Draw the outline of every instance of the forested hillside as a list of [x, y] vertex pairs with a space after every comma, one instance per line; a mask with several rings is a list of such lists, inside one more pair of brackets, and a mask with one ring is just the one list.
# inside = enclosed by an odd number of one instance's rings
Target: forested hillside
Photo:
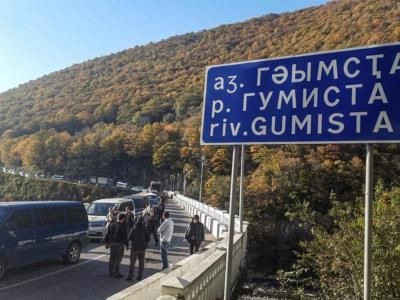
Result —
[[[46, 173], [82, 177], [93, 175], [113, 177], [119, 179], [126, 177], [130, 182], [145, 185], [153, 178], [172, 179], [171, 175], [186, 179], [188, 195], [198, 196], [200, 159], [202, 154], [206, 155], [205, 200], [224, 208], [229, 195], [229, 182], [231, 151], [228, 147], [199, 147], [199, 127], [205, 66], [215, 64], [391, 42], [400, 41], [400, 2], [396, 0], [344, 0], [330, 2], [322, 6], [279, 15], [268, 15], [232, 25], [224, 25], [214, 29], [175, 37], [91, 60], [48, 75], [0, 94], [0, 161], [7, 166]], [[312, 237], [312, 226], [321, 226], [331, 233], [337, 226], [332, 209], [343, 203], [349, 211], [359, 211], [364, 177], [364, 147], [344, 145], [304, 146], [247, 146], [246, 183], [246, 216], [252, 223], [250, 262], [257, 261], [255, 268], [265, 273], [288, 268], [295, 259], [293, 249], [299, 249], [298, 242]], [[376, 147], [376, 178], [380, 179], [384, 190], [400, 183], [400, 149], [396, 144]]]
[[[226, 25], [210, 30], [170, 38], [160, 42], [134, 48], [79, 64], [27, 83], [0, 95], [1, 162], [11, 166], [23, 166], [27, 169], [39, 169], [47, 173], [66, 173], [67, 165], [70, 174], [91, 175], [110, 173], [118, 177], [127, 172], [131, 179], [143, 178], [142, 173], [146, 170], [145, 178], [149, 180], [154, 166], [159, 171], [163, 169], [152, 156], [165, 154], [162, 150], [181, 149], [182, 158], [170, 166], [181, 171], [184, 163], [193, 163], [190, 151], [196, 152], [200, 105], [202, 98], [204, 70], [207, 65], [301, 53], [305, 52], [381, 43], [399, 40], [399, 1], [346, 1], [330, 2], [323, 6], [280, 15], [270, 15], [231, 25]], [[208, 156], [212, 161], [217, 149], [211, 149]], [[160, 147], [170, 142], [175, 143], [164, 149]], [[191, 137], [195, 145], [191, 145]]]

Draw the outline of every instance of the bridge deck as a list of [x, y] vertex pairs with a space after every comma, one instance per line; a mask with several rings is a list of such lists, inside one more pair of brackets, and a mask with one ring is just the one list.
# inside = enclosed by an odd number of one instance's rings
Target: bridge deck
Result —
[[[15, 299], [22, 300], [29, 299], [42, 300], [53, 299], [62, 300], [83, 299], [87, 300], [94, 299], [104, 299], [126, 288], [134, 283], [129, 282], [122, 279], [111, 278], [107, 276], [107, 265], [109, 256], [108, 252], [104, 247], [98, 243], [91, 243], [88, 249], [82, 254], [80, 262], [76, 265], [68, 266], [60, 264], [56, 262], [48, 262], [36, 264], [26, 267], [10, 270], [4, 279], [0, 283], [0, 299]], [[188, 245], [183, 242], [184, 233], [187, 226], [191, 219], [184, 210], [178, 207], [173, 200], [168, 202], [167, 209], [170, 213], [175, 225], [173, 239], [169, 254], [170, 263], [176, 263], [189, 255]], [[161, 262], [159, 249], [155, 247], [153, 239], [151, 239], [150, 245], [146, 253], [145, 272], [144, 276], [147, 277], [159, 271], [161, 267]], [[122, 274], [127, 275], [129, 264], [129, 260], [128, 253], [125, 253], [121, 269]], [[210, 234], [206, 234], [206, 243], [210, 242], [213, 238]], [[137, 273], [137, 265], [135, 271]]]

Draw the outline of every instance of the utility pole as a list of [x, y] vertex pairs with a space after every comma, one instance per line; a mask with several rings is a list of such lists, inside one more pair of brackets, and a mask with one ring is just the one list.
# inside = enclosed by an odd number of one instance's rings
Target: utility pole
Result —
[[202, 202], [202, 197], [203, 181], [203, 173], [204, 169], [205, 157], [203, 154], [201, 157], [201, 175], [200, 179], [199, 196], [199, 202]]

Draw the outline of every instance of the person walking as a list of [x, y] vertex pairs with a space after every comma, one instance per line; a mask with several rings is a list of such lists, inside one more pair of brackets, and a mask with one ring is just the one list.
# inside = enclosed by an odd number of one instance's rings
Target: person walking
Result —
[[125, 215], [121, 213], [117, 218], [117, 222], [114, 222], [109, 225], [104, 240], [106, 244], [106, 249], [110, 248], [110, 255], [108, 268], [109, 276], [117, 278], [124, 277], [120, 272], [120, 266], [124, 253], [124, 246], [128, 249], [128, 241], [126, 227], [124, 223], [125, 219]]
[[107, 227], [112, 223], [117, 221], [117, 216], [118, 218], [119, 212], [118, 206], [117, 203], [114, 207], [110, 208], [109, 207], [109, 211], [106, 217], [106, 223], [107, 221], [106, 227]]
[[132, 228], [135, 224], [135, 217], [130, 206], [129, 205], [125, 207], [125, 222], [127, 229], [128, 234]]
[[161, 202], [164, 202], [162, 203], [167, 204], [168, 200], [168, 194], [165, 192], [163, 192], [161, 196]]
[[114, 209], [113, 207], [109, 207], [108, 209], [108, 213], [106, 217], [106, 228], [108, 228], [108, 227], [113, 221], [113, 213]]
[[165, 210], [165, 204], [164, 202], [160, 202], [160, 204], [158, 206], [158, 216], [159, 224], [163, 223], [162, 222], [162, 220]]
[[169, 266], [168, 259], [168, 249], [170, 246], [171, 241], [173, 233], [174, 225], [173, 221], [169, 218], [170, 216], [168, 211], [164, 211], [163, 217], [164, 221], [163, 222], [158, 229], [158, 232], [160, 236], [160, 248], [162, 263], [162, 270], [166, 270]]
[[205, 237], [204, 226], [200, 221], [199, 219], [200, 219], [198, 215], [194, 215], [194, 216], [185, 233], [185, 240], [189, 242], [190, 256], [194, 253], [199, 251], [200, 244], [204, 241]]
[[138, 275], [136, 279], [139, 281], [143, 279], [145, 253], [145, 251], [147, 248], [150, 237], [148, 232], [145, 226], [143, 217], [139, 217], [136, 223], [130, 231], [128, 235], [128, 240], [131, 241], [130, 262], [129, 272], [128, 277], [125, 279], [133, 282], [134, 270], [137, 259], [139, 262], [139, 270]]
[[154, 239], [155, 246], [158, 246], [159, 241], [158, 240], [158, 232], [157, 234], [158, 224], [159, 222], [157, 216], [156, 216], [154, 208], [153, 207], [150, 211], [148, 218], [147, 217], [146, 227], [149, 234], [149, 239], [152, 235]]

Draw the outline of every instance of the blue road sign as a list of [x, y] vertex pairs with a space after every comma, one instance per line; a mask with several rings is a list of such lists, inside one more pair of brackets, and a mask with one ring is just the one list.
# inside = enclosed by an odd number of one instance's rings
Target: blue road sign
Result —
[[400, 139], [400, 43], [389, 44], [316, 53], [214, 66], [207, 67], [203, 111], [201, 137], [201, 144], [282, 144], [295, 143], [299, 144], [346, 143], [398, 143]]

